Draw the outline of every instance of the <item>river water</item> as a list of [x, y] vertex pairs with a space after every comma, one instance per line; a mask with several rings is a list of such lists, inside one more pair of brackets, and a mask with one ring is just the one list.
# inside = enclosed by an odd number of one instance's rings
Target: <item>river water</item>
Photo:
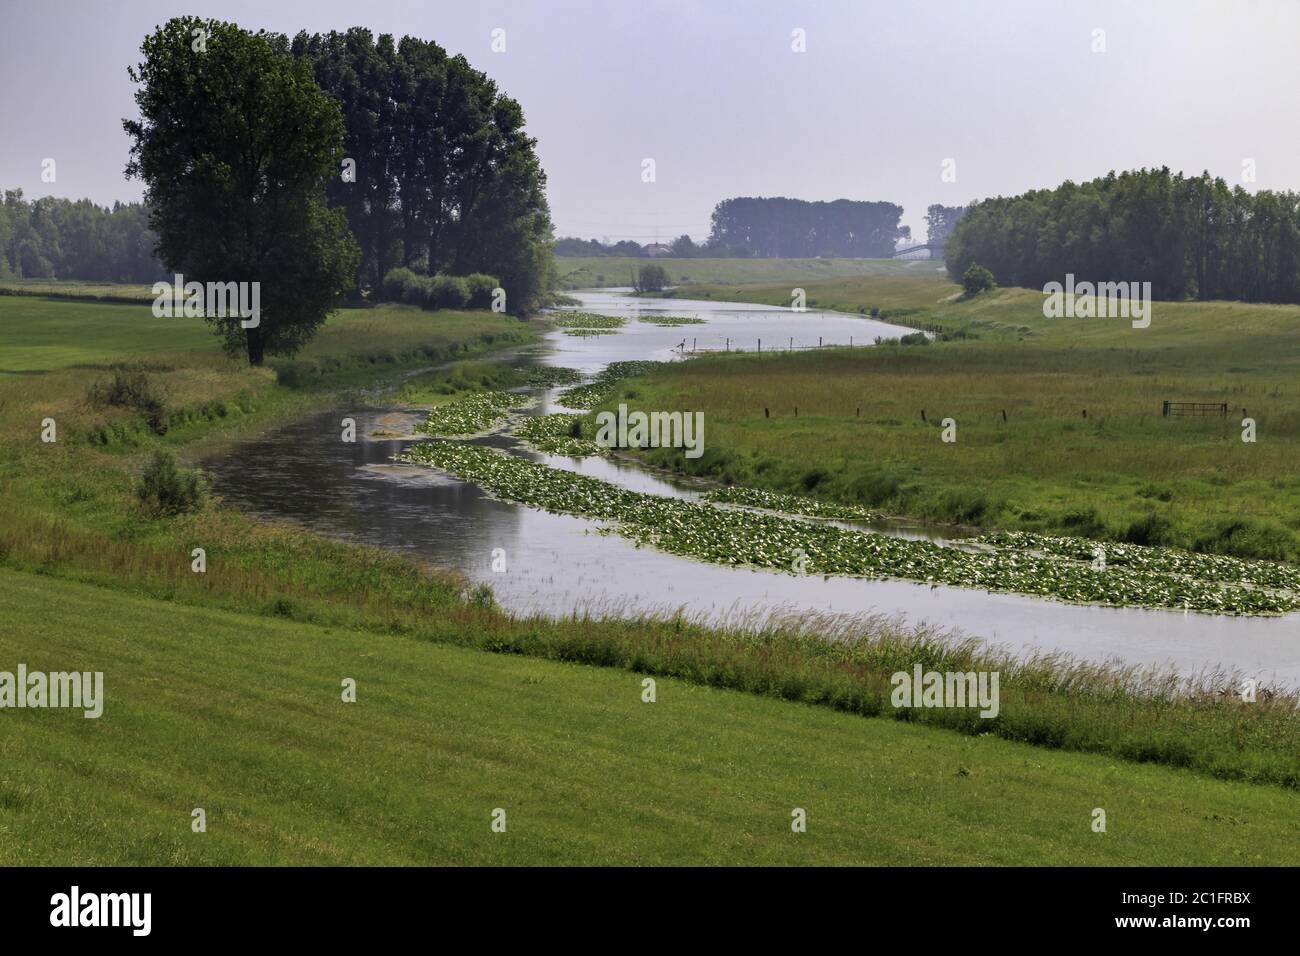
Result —
[[[367, 438], [372, 431], [412, 425], [422, 416], [382, 403], [376, 407], [338, 406], [245, 441], [204, 463], [220, 496], [251, 514], [296, 522], [324, 533], [404, 553], [491, 585], [499, 605], [514, 612], [567, 616], [576, 611], [620, 614], [675, 611], [716, 622], [780, 615], [879, 614], [983, 639], [1021, 654], [1055, 650], [1093, 661], [1116, 661], [1193, 674], [1222, 667], [1288, 686], [1300, 686], [1300, 615], [1248, 619], [1180, 612], [1067, 605], [1033, 598], [903, 582], [815, 577], [709, 565], [635, 546], [616, 534], [601, 534], [599, 523], [493, 500], [475, 486], [426, 468], [393, 463], [410, 441]], [[577, 294], [584, 310], [630, 317], [627, 326], [616, 334], [577, 338], [553, 331], [541, 343], [511, 354], [514, 363], [558, 365], [595, 373], [614, 360], [680, 358], [674, 348], [764, 348], [824, 344], [862, 344], [911, 331], [851, 315], [707, 301], [639, 299], [606, 290]], [[697, 494], [697, 487], [606, 458], [575, 459], [538, 455], [500, 434], [477, 440], [519, 455], [645, 492], [685, 496]], [[635, 321], [636, 314], [697, 316], [707, 324], [664, 328]], [[533, 390], [540, 402], [530, 413], [558, 411], [554, 390]], [[357, 442], [340, 441], [342, 417], [356, 418]], [[494, 550], [505, 552], [505, 571], [492, 571]], [[927, 534], [923, 529], [900, 526], [890, 533]]]

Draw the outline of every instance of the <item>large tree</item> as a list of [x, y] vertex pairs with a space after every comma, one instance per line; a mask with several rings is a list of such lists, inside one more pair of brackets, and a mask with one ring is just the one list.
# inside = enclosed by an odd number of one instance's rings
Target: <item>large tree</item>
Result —
[[123, 122], [134, 141], [127, 173], [146, 182], [146, 201], [161, 260], [188, 281], [260, 283], [260, 323], [244, 329], [239, 316], [207, 316], [231, 353], [245, 350], [250, 364], [260, 365], [266, 352], [292, 352], [308, 341], [340, 298], [355, 282], [358, 252], [342, 211], [326, 203], [326, 184], [340, 175], [344, 128], [338, 103], [318, 88], [307, 63], [291, 56], [283, 36], [245, 31], [232, 23], [188, 17], [172, 19], [144, 40], [142, 63], [130, 70], [141, 118]]
[[524, 115], [518, 103], [500, 92], [493, 81], [460, 56], [452, 57], [436, 43], [411, 37], [374, 36], [362, 27], [319, 35], [300, 33], [293, 39], [292, 53], [312, 65], [317, 83], [341, 104], [346, 127], [346, 155], [355, 161], [356, 181], [332, 184], [330, 200], [344, 209], [363, 252], [358, 276], [361, 286], [377, 290], [387, 269], [399, 265], [430, 275], [440, 272], [458, 275], [480, 272], [496, 276], [506, 290], [511, 310], [527, 310], [549, 283], [551, 226], [544, 190], [546, 180], [535, 151], [535, 141], [524, 133]]

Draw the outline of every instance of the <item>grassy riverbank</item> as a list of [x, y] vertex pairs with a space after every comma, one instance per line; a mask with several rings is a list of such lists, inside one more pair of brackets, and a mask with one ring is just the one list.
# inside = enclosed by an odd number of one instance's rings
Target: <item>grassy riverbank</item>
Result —
[[[707, 424], [706, 453], [692, 461], [668, 449], [646, 453], [653, 464], [745, 486], [804, 495], [937, 521], [1171, 545], [1245, 557], [1300, 560], [1300, 335], [1300, 307], [1228, 303], [1155, 303], [1150, 328], [1134, 329], [1126, 319], [1045, 319], [1039, 292], [1004, 289], [968, 301], [950, 301], [955, 288], [937, 276], [902, 285], [891, 279], [844, 279], [807, 285], [809, 303], [857, 313], [879, 309], [884, 320], [945, 329], [946, 341], [866, 350], [708, 357], [668, 366], [626, 385], [610, 404], [635, 394], [634, 408], [703, 410]], [[788, 284], [692, 288], [687, 294], [789, 305]], [[1227, 403], [1227, 417], [1162, 417], [1163, 402]], [[1256, 442], [1242, 442], [1244, 416], [1256, 421]], [[944, 442], [944, 419], [953, 419], [955, 441]]]
[[[708, 630], [682, 621], [516, 620], [498, 612], [487, 591], [392, 555], [249, 519], [216, 503], [193, 515], [151, 517], [136, 504], [136, 476], [149, 450], [167, 444], [181, 453], [322, 404], [333, 391], [528, 337], [528, 326], [502, 315], [376, 309], [338, 314], [305, 354], [277, 368], [251, 370], [221, 358], [207, 332], [135, 306], [0, 297], [0, 592], [8, 612], [0, 631], [0, 667], [104, 670], [107, 700], [101, 720], [48, 711], [0, 714], [0, 858], [12, 863], [379, 862], [1283, 862], [1300, 778], [1294, 710], [1277, 701], [1246, 705], [1229, 696], [1180, 697], [1129, 674], [989, 659], [976, 650], [869, 621], [837, 640], [781, 629]], [[1004, 667], [1000, 717], [984, 723], [951, 708], [896, 711], [886, 704], [889, 673], [920, 663], [937, 670]], [[133, 363], [159, 390], [162, 413], [92, 401], [96, 385]], [[1102, 837], [1088, 827], [1095, 806], [1124, 821]], [[788, 832], [792, 806], [810, 810], [808, 841]], [[510, 813], [510, 835], [494, 839], [487, 826], [497, 805]], [[642, 676], [660, 678], [659, 704], [640, 703]], [[208, 809], [209, 834], [190, 834], [190, 809]], [[339, 701], [342, 678], [358, 679], [358, 704]], [[58, 442], [40, 442], [45, 417], [57, 422]], [[501, 385], [466, 372], [467, 391]], [[206, 572], [191, 570], [195, 547], [206, 549]]]

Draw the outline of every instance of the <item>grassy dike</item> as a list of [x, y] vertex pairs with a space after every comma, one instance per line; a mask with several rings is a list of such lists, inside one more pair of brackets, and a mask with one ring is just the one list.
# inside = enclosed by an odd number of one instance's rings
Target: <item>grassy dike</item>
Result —
[[[878, 308], [886, 321], [944, 328], [946, 339], [928, 344], [791, 354], [710, 356], [665, 367], [626, 385], [610, 400], [646, 409], [702, 409], [708, 422], [705, 454], [694, 461], [666, 449], [647, 454], [651, 463], [748, 487], [803, 495], [941, 522], [1173, 546], [1249, 558], [1300, 560], [1300, 314], [1297, 306], [1155, 302], [1150, 328], [1134, 329], [1126, 319], [1046, 319], [1041, 292], [1007, 288], [959, 302], [956, 288], [936, 273], [930, 277], [837, 279], [806, 284], [809, 304], [867, 314]], [[681, 294], [789, 305], [790, 283], [697, 287]], [[1228, 417], [1162, 418], [1165, 400], [1229, 404]], [[1256, 421], [1256, 442], [1242, 442], [1242, 418]], [[943, 421], [955, 421], [955, 442], [943, 441]]]
[[[654, 704], [641, 703], [641, 677], [621, 670], [554, 662], [166, 602], [45, 577], [0, 570], [0, 599], [7, 612], [0, 653], [49, 669], [75, 664], [105, 671], [105, 712], [97, 721], [64, 710], [0, 714], [0, 864], [940, 864], [1295, 865], [1300, 859], [1294, 795], [1278, 789], [1195, 778], [1176, 770], [1031, 748], [986, 737], [968, 737], [661, 678]], [[791, 811], [807, 811], [807, 833], [791, 833]], [[341, 702], [342, 679], [357, 681], [357, 702]], [[1107, 833], [1090, 830], [1095, 807], [1107, 810]], [[191, 832], [191, 811], [205, 809], [207, 833]], [[495, 808], [507, 813], [504, 835], [489, 830]]]
[[[961, 711], [887, 709], [888, 674], [918, 661], [940, 670], [995, 664], [974, 650], [876, 624], [836, 642], [787, 630], [710, 631], [679, 621], [551, 621], [509, 619], [461, 581], [382, 553], [251, 520], [218, 505], [196, 515], [149, 519], [135, 507], [132, 475], [148, 447], [167, 442], [181, 451], [320, 405], [332, 388], [518, 339], [519, 323], [489, 314], [377, 310], [339, 314], [307, 353], [297, 388], [220, 359], [203, 332], [128, 306], [0, 299], [0, 436], [0, 604], [0, 667], [104, 670], [107, 716], [94, 721], [66, 712], [0, 712], [0, 857], [9, 862], [866, 862], [1291, 863], [1300, 766], [1291, 711], [1218, 699], [1137, 698], [1114, 675], [1044, 666], [1004, 675], [1000, 718], [982, 725]], [[90, 388], [130, 357], [167, 385], [170, 429], [159, 437], [132, 411], [89, 404]], [[792, 806], [825, 815], [826, 831], [799, 844], [788, 829]], [[512, 838], [491, 840], [488, 813], [507, 807]], [[1090, 832], [1090, 811], [1100, 805], [1112, 816], [1109, 836]], [[640, 703], [643, 674], [660, 678], [659, 703]], [[190, 809], [209, 810], [209, 834], [190, 834]], [[42, 417], [59, 422], [59, 443], [39, 442]], [[358, 679], [358, 704], [339, 701], [342, 678]], [[191, 548], [207, 548], [208, 572], [190, 571]]]

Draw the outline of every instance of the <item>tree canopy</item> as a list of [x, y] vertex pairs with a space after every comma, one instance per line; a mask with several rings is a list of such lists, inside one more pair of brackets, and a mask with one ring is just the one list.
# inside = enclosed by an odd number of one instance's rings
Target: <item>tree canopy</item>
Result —
[[342, 33], [299, 34], [292, 40], [292, 53], [311, 67], [319, 87], [339, 103], [346, 128], [344, 155], [354, 163], [355, 182], [337, 176], [328, 187], [330, 201], [344, 210], [361, 249], [357, 280], [363, 288], [376, 289], [391, 267], [402, 266], [426, 275], [487, 273], [501, 280], [511, 312], [529, 309], [551, 282], [551, 228], [544, 176], [533, 140], [524, 131], [524, 113], [517, 102], [501, 93], [489, 76], [472, 68], [463, 56], [450, 56], [439, 44], [411, 37], [374, 36], [366, 29], [354, 28]]
[[293, 351], [310, 338], [345, 291], [354, 285], [358, 254], [342, 212], [326, 204], [326, 182], [339, 174], [344, 128], [339, 106], [316, 86], [307, 62], [288, 56], [284, 38], [273, 34], [248, 32], [231, 23], [186, 17], [171, 19], [143, 41], [143, 61], [130, 71], [141, 119], [123, 121], [133, 141], [127, 175], [144, 179], [150, 221], [158, 237], [158, 251], [165, 264], [190, 282], [259, 283], [261, 311], [258, 324], [246, 327], [238, 315], [207, 315], [231, 352], [245, 348], [250, 364], [261, 364], [265, 352]]
[[1054, 189], [984, 200], [971, 205], [947, 241], [945, 258], [948, 272], [957, 281], [973, 262], [990, 269], [1000, 285], [1039, 287], [1073, 273], [1078, 281], [1151, 281], [1154, 296], [1167, 299], [1195, 298], [1300, 303], [1300, 194], [1263, 190], [1253, 195], [1206, 173], [1190, 178], [1163, 168], [1111, 174], [1083, 184], [1067, 182]]

